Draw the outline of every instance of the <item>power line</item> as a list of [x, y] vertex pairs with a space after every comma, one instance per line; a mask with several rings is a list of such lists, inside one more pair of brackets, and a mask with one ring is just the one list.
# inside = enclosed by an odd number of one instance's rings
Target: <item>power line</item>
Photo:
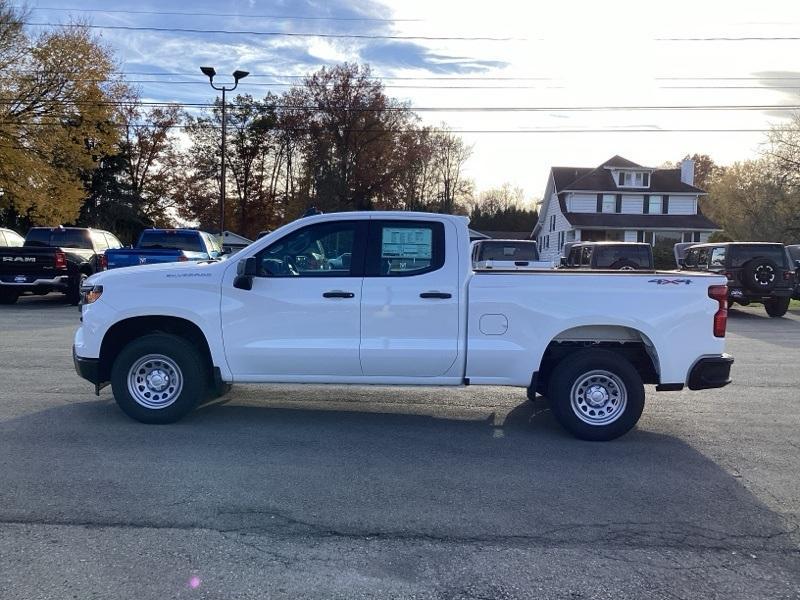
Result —
[[[779, 128], [627, 128], [577, 128], [573, 129], [565, 128], [519, 128], [517, 129], [428, 129], [433, 133], [501, 134], [548, 134], [555, 133], [559, 134], [578, 133], [760, 133], [783, 130]], [[159, 126], [148, 124], [134, 124], [132, 126], [146, 128], [220, 130], [221, 126], [207, 124], [195, 125], [181, 125]], [[402, 128], [398, 129], [347, 129], [352, 133], [384, 133], [388, 134], [421, 132], [421, 129]], [[318, 130], [309, 128], [285, 128], [277, 130], [283, 132], [312, 132]], [[25, 125], [38, 126], [51, 126], [55, 123], [30, 122]], [[18, 124], [0, 122], [0, 124]]]
[[800, 36], [711, 36], [707, 37], [672, 37], [656, 38], [655, 41], [666, 42], [732, 42], [755, 41], [796, 41], [800, 40]]
[[264, 14], [252, 14], [205, 12], [158, 11], [144, 10], [98, 9], [40, 6], [28, 8], [32, 11], [50, 11], [71, 12], [145, 15], [222, 17], [252, 18], [276, 20], [321, 21], [348, 22], [377, 22], [382, 23], [405, 22], [422, 22], [422, 19], [404, 19], [369, 17], [334, 17]]
[[[376, 108], [364, 107], [337, 107], [337, 110], [360, 113], [413, 111], [414, 112], [588, 112], [667, 111], [735, 111], [800, 110], [800, 104], [765, 104], [759, 105], [749, 104], [727, 105], [633, 105], [541, 106], [442, 106], [438, 107], [422, 106], [392, 106]], [[198, 103], [134, 100], [109, 101], [78, 101], [70, 103], [75, 105], [129, 107], [145, 106], [152, 107], [170, 107], [213, 108], [219, 105], [212, 103]], [[313, 105], [300, 105], [274, 104], [266, 107], [281, 110], [303, 110], [324, 112], [326, 107]], [[17, 104], [17, 102], [9, 100], [0, 100], [0, 106]], [[232, 104], [235, 110], [236, 105]]]
[[173, 28], [149, 26], [109, 25], [58, 23], [43, 22], [26, 22], [24, 24], [31, 26], [56, 27], [67, 27], [132, 31], [144, 31], [178, 33], [189, 33], [262, 36], [275, 37], [291, 37], [304, 38], [309, 37], [343, 39], [381, 39], [404, 40], [441, 41], [489, 41], [494, 42], [527, 41], [527, 38], [521, 38], [478, 36], [474, 37], [460, 36], [391, 35], [371, 34], [349, 34], [305, 32], [291, 32], [244, 30], [209, 29], [187, 28]]

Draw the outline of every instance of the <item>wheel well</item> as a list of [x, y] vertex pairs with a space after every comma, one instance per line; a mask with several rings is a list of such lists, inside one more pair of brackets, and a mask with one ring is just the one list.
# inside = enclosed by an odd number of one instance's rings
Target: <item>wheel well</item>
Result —
[[572, 353], [585, 349], [601, 348], [617, 353], [630, 362], [639, 373], [644, 383], [655, 384], [660, 383], [658, 360], [654, 347], [648, 338], [642, 333], [630, 328], [613, 326], [600, 326], [596, 327], [579, 327], [562, 333], [551, 341], [544, 352], [538, 371], [535, 375], [536, 392], [546, 394], [551, 374], [559, 362]]
[[126, 345], [135, 339], [151, 333], [166, 333], [182, 337], [199, 349], [206, 362], [210, 375], [213, 364], [208, 343], [201, 329], [190, 321], [179, 317], [163, 316], [131, 317], [115, 324], [106, 332], [101, 345], [99, 360], [100, 381], [106, 382], [110, 380], [111, 369], [117, 356]]

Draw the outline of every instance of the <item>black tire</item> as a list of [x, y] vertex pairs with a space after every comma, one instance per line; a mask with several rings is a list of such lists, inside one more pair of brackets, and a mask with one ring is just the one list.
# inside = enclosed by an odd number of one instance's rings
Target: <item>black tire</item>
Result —
[[742, 266], [741, 277], [743, 284], [749, 289], [758, 293], [770, 292], [775, 286], [778, 281], [781, 271], [776, 263], [766, 258], [757, 257], [748, 261]]
[[[171, 334], [153, 333], [134, 340], [122, 349], [113, 364], [111, 374], [111, 383], [114, 397], [120, 408], [130, 417], [143, 423], [154, 424], [164, 424], [176, 422], [191, 411], [208, 396], [209, 392], [209, 370], [205, 359], [192, 344], [183, 338]], [[177, 367], [182, 386], [170, 404], [160, 408], [147, 407], [132, 396], [128, 386], [129, 373], [138, 362], [150, 355], [160, 355], [170, 361]], [[140, 389], [147, 390], [144, 385]]]
[[2, 289], [0, 292], [0, 305], [8, 305], [15, 304], [20, 294], [15, 290], [10, 290]]
[[[606, 441], [614, 439], [626, 433], [636, 425], [644, 409], [645, 393], [641, 377], [633, 365], [622, 356], [612, 351], [596, 349], [588, 349], [576, 352], [566, 357], [556, 366], [550, 378], [548, 389], [551, 410], [558, 421], [564, 428], [577, 438], [590, 441]], [[605, 405], [596, 407], [591, 406], [588, 399], [589, 383], [598, 388], [597, 393], [601, 395], [605, 393], [607, 400]], [[572, 401], [573, 387], [576, 396], [575, 409]], [[577, 410], [582, 410], [583, 418], [578, 417]], [[587, 387], [578, 387], [578, 383], [585, 383]]]
[[66, 299], [69, 304], [74, 305], [78, 305], [81, 300], [81, 288], [88, 277], [88, 275], [82, 272], [80, 272], [77, 277], [71, 279], [66, 294]]
[[783, 317], [788, 310], [790, 302], [790, 297], [782, 297], [780, 298], [774, 298], [764, 302], [764, 306], [768, 315], [774, 318]]

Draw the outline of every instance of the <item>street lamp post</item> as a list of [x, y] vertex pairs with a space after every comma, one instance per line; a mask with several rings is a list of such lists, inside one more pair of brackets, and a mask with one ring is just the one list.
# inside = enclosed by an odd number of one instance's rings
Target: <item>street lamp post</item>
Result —
[[226, 173], [225, 146], [226, 148], [226, 92], [235, 90], [237, 88], [239, 81], [249, 74], [247, 71], [237, 70], [233, 72], [234, 84], [232, 87], [216, 86], [213, 82], [216, 72], [213, 67], [201, 67], [201, 72], [208, 77], [211, 87], [216, 90], [222, 92], [222, 135], [221, 158], [221, 184], [220, 207], [220, 243], [223, 244], [225, 213]]

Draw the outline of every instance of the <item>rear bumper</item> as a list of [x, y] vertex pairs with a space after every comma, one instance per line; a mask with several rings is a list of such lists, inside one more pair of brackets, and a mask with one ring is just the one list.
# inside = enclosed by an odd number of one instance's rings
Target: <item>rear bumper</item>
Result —
[[759, 302], [767, 301], [776, 298], [791, 297], [793, 293], [793, 288], [780, 288], [774, 289], [767, 293], [762, 294], [754, 293], [746, 289], [735, 287], [729, 287], [729, 300], [739, 300]]
[[100, 361], [96, 358], [87, 358], [78, 356], [73, 346], [73, 361], [76, 372], [82, 378], [96, 385], [100, 384]]
[[718, 356], [706, 357], [699, 359], [691, 369], [688, 380], [688, 387], [692, 390], [698, 390], [724, 387], [731, 382], [730, 373], [731, 367], [734, 361], [732, 356], [728, 354], [723, 354]]
[[10, 278], [0, 279], [0, 288], [15, 290], [21, 293], [27, 291], [66, 291], [69, 286], [69, 275], [61, 275], [51, 278], [35, 278], [35, 276], [27, 276], [23, 282], [20, 275], [20, 281], [7, 280]]

